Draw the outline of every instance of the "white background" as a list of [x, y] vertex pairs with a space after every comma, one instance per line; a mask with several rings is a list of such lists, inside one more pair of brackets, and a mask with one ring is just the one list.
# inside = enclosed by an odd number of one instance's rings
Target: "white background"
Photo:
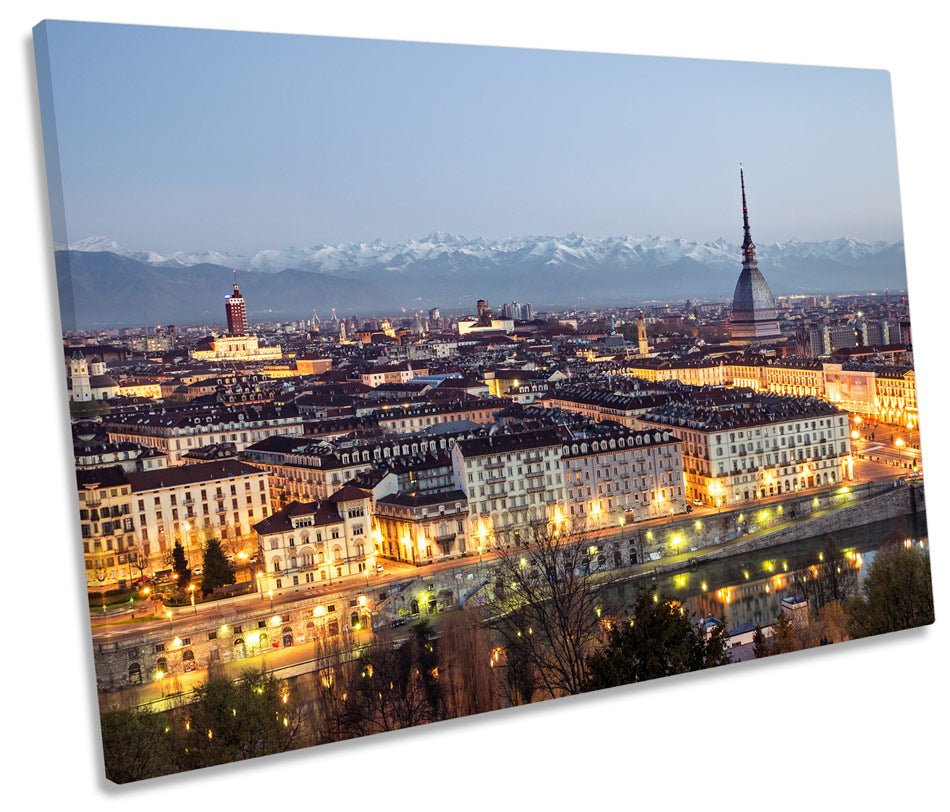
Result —
[[[50, 802], [106, 809], [178, 809], [224, 802], [263, 808], [301, 804], [316, 808], [580, 808], [761, 807], [931, 809], [946, 804], [947, 666], [948, 522], [939, 508], [950, 481], [945, 430], [947, 289], [947, 28], [934, 3], [726, 2], [652, 3], [638, 9], [598, 2], [366, 2], [299, 9], [281, 2], [245, 4], [51, 2], [3, 10], [3, 306], [3, 555], [2, 729], [6, 800], [14, 807]], [[890, 69], [892, 74], [905, 235], [934, 557], [938, 625], [923, 630], [455, 722], [119, 788], [104, 782], [102, 770], [66, 420], [62, 359], [30, 28], [44, 18], [187, 26]]]

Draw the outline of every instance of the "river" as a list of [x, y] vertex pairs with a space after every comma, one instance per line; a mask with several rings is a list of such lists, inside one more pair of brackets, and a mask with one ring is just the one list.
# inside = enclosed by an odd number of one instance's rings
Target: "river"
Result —
[[[678, 571], [644, 575], [611, 588], [608, 600], [615, 605], [629, 606], [640, 589], [655, 584], [661, 596], [678, 600], [699, 619], [710, 615], [724, 621], [729, 631], [746, 622], [758, 625], [769, 625], [779, 615], [782, 599], [796, 595], [795, 573], [808, 574], [808, 567], [817, 563], [825, 548], [827, 535], [793, 542], [766, 550], [742, 553], [728, 558], [700, 560]], [[860, 594], [864, 578], [876, 552], [889, 534], [900, 533], [902, 538], [910, 539], [912, 535], [911, 516], [906, 516], [832, 533], [839, 550], [845, 554], [844, 566], [854, 595]], [[918, 515], [918, 537], [909, 542], [926, 549], [928, 545], [925, 513]]]

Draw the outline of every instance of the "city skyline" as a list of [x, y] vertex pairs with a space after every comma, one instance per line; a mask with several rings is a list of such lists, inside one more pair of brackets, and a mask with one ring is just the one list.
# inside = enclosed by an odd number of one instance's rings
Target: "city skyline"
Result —
[[902, 238], [889, 78], [880, 71], [430, 44], [49, 22], [51, 98], [57, 121], [57, 165], [63, 166], [61, 192], [65, 216], [55, 240], [64, 243], [103, 233], [129, 247], [165, 251], [219, 250], [240, 253], [287, 246], [416, 239], [438, 230], [494, 239], [515, 235], [584, 233], [595, 237], [659, 234], [702, 241], [735, 240], [736, 169], [745, 163], [760, 243], [851, 238], [897, 242]]

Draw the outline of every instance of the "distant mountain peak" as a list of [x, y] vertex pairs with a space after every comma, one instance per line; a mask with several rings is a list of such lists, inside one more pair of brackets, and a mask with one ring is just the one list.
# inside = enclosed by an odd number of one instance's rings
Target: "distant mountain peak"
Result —
[[[718, 298], [731, 296], [741, 266], [739, 246], [720, 237], [710, 243], [657, 235], [596, 237], [582, 234], [510, 236], [498, 239], [472, 238], [435, 230], [421, 239], [387, 244], [384, 240], [259, 250], [248, 256], [219, 251], [167, 252], [127, 249], [105, 235], [94, 235], [69, 245], [82, 256], [90, 274], [98, 256], [102, 266], [116, 267], [116, 257], [135, 261], [125, 268], [140, 275], [151, 268], [156, 287], [142, 286], [139, 293], [122, 289], [122, 277], [98, 275], [97, 295], [103, 297], [105, 288], [123, 298], [132, 312], [151, 311], [148, 290], [172, 290], [170, 276], [158, 287], [162, 272], [176, 272], [176, 280], [234, 268], [245, 273], [254, 284], [291, 272], [298, 281], [305, 276], [334, 277], [334, 299], [292, 297], [285, 304], [275, 299], [267, 305], [271, 310], [305, 315], [313, 310], [359, 302], [362, 308], [375, 300], [364, 291], [379, 290], [379, 311], [391, 314], [393, 306], [457, 306], [483, 298], [493, 303], [516, 300], [547, 306], [575, 303], [579, 294], [591, 305], [683, 298]], [[774, 293], [824, 293], [906, 287], [902, 244], [845, 237], [806, 243], [794, 237], [785, 242], [757, 246], [759, 266]], [[196, 286], [180, 300], [192, 297], [212, 314], [231, 281], [226, 273], [224, 288], [213, 292]], [[262, 304], [249, 296], [249, 312]]]

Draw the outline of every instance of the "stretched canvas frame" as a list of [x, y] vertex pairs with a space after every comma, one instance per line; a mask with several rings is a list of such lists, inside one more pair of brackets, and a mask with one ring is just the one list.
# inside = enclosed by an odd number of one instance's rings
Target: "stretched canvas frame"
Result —
[[[721, 340], [720, 363], [698, 364], [656, 347], [702, 323], [703, 291], [692, 297], [695, 313], [679, 301], [680, 321], [663, 324], [664, 306], [656, 303], [686, 293], [675, 285], [698, 285], [684, 250], [674, 272], [662, 255], [677, 247], [660, 239], [591, 241], [575, 234], [561, 240], [469, 239], [439, 233], [397, 247], [402, 255], [420, 252], [415, 280], [426, 314], [405, 309], [407, 291], [380, 284], [387, 263], [392, 263], [392, 245], [321, 249], [276, 257], [304, 266], [272, 267], [265, 281], [255, 277], [272, 253], [250, 257], [241, 269], [193, 261], [199, 257], [152, 256], [101, 241], [81, 243], [70, 222], [88, 217], [88, 201], [70, 197], [71, 152], [77, 135], [54, 108], [68, 109], [69, 99], [58, 95], [54, 32], [88, 31], [84, 24], [45, 23], [36, 32], [56, 261], [75, 426], [78, 495], [87, 582], [103, 601], [91, 607], [109, 777], [119, 782], [715, 665], [727, 657], [787, 650], [895, 628], [876, 624], [875, 599], [860, 603], [859, 582], [877, 557], [881, 566], [910, 567], [921, 594], [899, 595], [904, 627], [933, 622], [929, 559], [906, 299], [900, 292], [904, 251], [898, 241], [878, 248], [855, 272], [866, 287], [859, 299], [870, 310], [840, 321], [847, 309], [820, 288], [820, 277], [845, 272], [808, 251], [797, 267], [777, 244], [762, 255], [799, 273], [811, 267], [815, 301], [801, 304], [802, 313], [826, 308], [833, 315], [816, 333], [807, 322], [790, 331], [796, 306], [776, 300], [759, 269], [743, 182], [736, 222], [742, 222], [743, 244], [733, 253], [737, 280], [730, 307], [719, 304], [719, 329], [705, 332], [704, 347]], [[371, 427], [390, 439], [362, 432], [371, 456], [388, 442], [395, 458], [397, 418], [413, 430], [455, 422], [447, 445], [432, 440], [434, 482], [417, 484], [414, 465], [371, 465], [348, 479], [293, 492], [295, 478], [278, 467], [295, 468], [291, 458], [333, 456], [334, 465], [353, 466], [350, 440], [327, 446], [326, 436], [360, 435], [366, 398], [337, 385], [349, 379], [377, 391], [381, 385], [396, 395], [378, 408]], [[711, 456], [729, 431], [709, 413], [749, 410], [735, 400], [737, 389], [762, 390], [749, 396], [767, 422], [734, 423], [737, 430], [764, 431], [780, 456], [784, 434], [776, 429], [813, 418], [833, 437], [805, 440], [795, 429], [796, 445], [805, 445], [801, 469], [759, 461], [702, 481], [703, 443]], [[167, 569], [196, 575], [196, 560], [176, 561], [172, 542], [175, 530], [167, 532], [167, 547], [152, 550], [163, 521], [179, 522], [178, 533], [202, 557], [207, 546], [223, 548], [207, 568], [241, 569], [256, 598], [224, 582], [206, 597], [224, 601], [225, 622], [208, 626], [212, 605], [197, 597], [205, 583], [176, 584]], [[129, 765], [109, 749], [110, 734], [131, 713], [117, 705], [146, 698], [156, 714], [131, 712], [136, 724], [170, 727], [172, 742], [143, 767], [141, 758]], [[696, 649], [657, 670], [642, 661], [656, 637], [639, 633], [638, 619], [681, 633]], [[723, 609], [732, 606], [734, 592], [783, 610], [777, 624], [729, 624]], [[312, 646], [312, 655], [293, 664], [302, 673], [283, 678], [240, 677], [228, 664], [249, 659], [266, 673], [268, 663]], [[655, 467], [649, 504], [633, 502], [632, 476], [605, 477], [615, 461]], [[312, 322], [295, 329], [306, 337], [285, 370], [275, 327], [263, 327], [260, 341], [249, 327], [267, 322]], [[612, 250], [654, 251], [650, 273], [628, 279], [603, 259]], [[130, 356], [106, 358], [84, 339], [127, 326]], [[548, 611], [562, 585], [573, 612], [567, 625], [548, 627], [549, 645], [539, 649], [536, 625], [551, 622]], [[251, 729], [209, 713], [214, 690], [263, 726]], [[404, 348], [436, 344], [451, 360], [420, 374]], [[382, 674], [404, 676], [387, 703], [364, 691], [363, 704], [353, 711], [353, 698]], [[464, 287], [453, 290], [442, 268], [426, 266], [432, 252], [471, 264], [465, 268]], [[432, 313], [433, 297], [480, 295], [473, 313]], [[555, 344], [597, 371], [586, 394], [572, 385], [578, 375], [562, 354], [559, 369]], [[184, 330], [170, 334], [168, 310], [188, 315], [180, 321], [220, 325], [209, 340]], [[303, 393], [289, 399], [272, 382], [295, 378], [312, 387], [336, 385], [332, 394]], [[461, 407], [439, 413], [448, 401], [433, 395], [423, 401], [416, 397], [462, 379]], [[383, 346], [396, 364], [344, 364], [357, 357], [352, 348]], [[161, 387], [164, 372], [203, 366], [217, 374]], [[430, 504], [440, 515], [462, 516], [462, 530], [427, 532]], [[557, 282], [601, 298], [589, 309], [572, 300], [554, 301]], [[780, 359], [794, 337], [794, 352], [829, 351], [827, 362], [794, 364]], [[339, 534], [312, 548], [312, 560], [292, 549], [308, 530]], [[466, 364], [460, 379], [451, 378], [467, 346], [481, 346], [492, 362]], [[547, 320], [518, 301], [534, 289], [551, 299]], [[148, 356], [160, 357], [160, 373], [145, 376], [136, 368], [134, 343]], [[308, 451], [252, 435], [311, 434]], [[357, 276], [347, 279], [327, 272], [317, 255], [335, 253], [336, 270], [350, 262]], [[774, 347], [754, 365], [728, 351], [729, 342], [752, 349]], [[874, 352], [839, 353], [849, 327]], [[621, 511], [610, 493], [586, 494], [586, 475], [617, 488]], [[221, 414], [242, 414], [250, 430], [217, 430]], [[366, 43], [365, 48], [434, 48], [430, 53], [450, 54], [451, 46]], [[217, 427], [202, 445], [175, 442], [201, 436], [196, 415]], [[126, 613], [107, 606], [137, 581]], [[204, 523], [202, 511], [188, 516], [188, 498], [225, 520]], [[377, 258], [376, 276], [358, 266], [363, 248]], [[728, 254], [725, 241], [697, 244], [693, 251]], [[353, 42], [310, 39], [313, 48], [353, 46]], [[650, 382], [623, 397], [620, 379]], [[561, 417], [516, 405], [537, 399]], [[496, 314], [486, 300], [513, 299], [508, 311]], [[308, 319], [302, 299], [330, 308]], [[553, 657], [560, 639], [579, 651]], [[169, 413], [192, 421], [178, 434]], [[276, 569], [269, 545], [276, 540], [283, 570]], [[526, 341], [508, 364], [505, 346]], [[308, 341], [331, 357], [308, 358]], [[535, 266], [520, 255], [549, 251]], [[631, 289], [645, 284], [651, 289], [632, 302]], [[392, 528], [411, 526], [409, 545]], [[154, 29], [150, 35], [176, 37], [174, 29]], [[350, 423], [330, 412], [353, 409]], [[682, 481], [667, 480], [679, 460]], [[859, 255], [865, 244], [836, 246]], [[110, 565], [107, 545], [122, 543]], [[299, 582], [285, 585], [286, 563]], [[196, 300], [215, 289], [214, 305]], [[594, 256], [593, 264], [578, 268], [579, 257]], [[496, 495], [507, 502], [501, 507], [485, 505]], [[789, 397], [811, 395], [806, 407]], [[403, 411], [390, 419], [381, 406]], [[430, 338], [454, 332], [457, 341]], [[682, 383], [660, 385], [664, 374]]]

